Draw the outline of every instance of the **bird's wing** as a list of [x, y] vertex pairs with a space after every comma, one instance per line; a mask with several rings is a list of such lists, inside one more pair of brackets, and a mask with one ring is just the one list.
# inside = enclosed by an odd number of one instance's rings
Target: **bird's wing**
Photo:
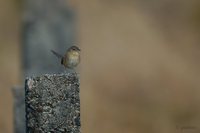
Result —
[[62, 55], [58, 53], [53, 50], [50, 51], [59, 58], [63, 58], [63, 56]]

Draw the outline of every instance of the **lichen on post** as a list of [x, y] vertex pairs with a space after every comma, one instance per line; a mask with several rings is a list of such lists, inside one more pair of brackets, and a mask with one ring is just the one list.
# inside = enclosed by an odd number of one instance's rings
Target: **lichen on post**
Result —
[[26, 129], [27, 133], [44, 133], [48, 132], [57, 133], [80, 133], [80, 109], [79, 86], [79, 79], [76, 73], [70, 73], [66, 74], [60, 74], [48, 75], [48, 74], [37, 77], [30, 77], [26, 79], [25, 84], [25, 95], [26, 115]]

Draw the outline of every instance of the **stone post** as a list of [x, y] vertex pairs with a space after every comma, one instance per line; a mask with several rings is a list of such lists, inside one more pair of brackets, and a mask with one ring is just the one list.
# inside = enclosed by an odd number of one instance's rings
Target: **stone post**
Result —
[[80, 109], [79, 86], [79, 79], [76, 73], [67, 73], [69, 74], [51, 75], [48, 74], [36, 77], [27, 78], [25, 84], [25, 96], [26, 118], [26, 132], [29, 133], [48, 133], [46, 132], [53, 133], [80, 133]]
[[[33, 75], [38, 76], [46, 73], [50, 74], [55, 73], [59, 73], [63, 72], [63, 66], [59, 65], [60, 61], [50, 52], [51, 49], [64, 54], [66, 49], [75, 43], [75, 15], [74, 11], [68, 5], [68, 0], [25, 0], [23, 4], [24, 10], [23, 8], [22, 25], [22, 38], [21, 36], [22, 42], [22, 67], [23, 77], [31, 76]], [[24, 87], [18, 87], [13, 89], [14, 101], [14, 133], [25, 133], [25, 112], [24, 107], [25, 105], [24, 100], [25, 102], [24, 96], [18, 96], [18, 94], [24, 94]]]

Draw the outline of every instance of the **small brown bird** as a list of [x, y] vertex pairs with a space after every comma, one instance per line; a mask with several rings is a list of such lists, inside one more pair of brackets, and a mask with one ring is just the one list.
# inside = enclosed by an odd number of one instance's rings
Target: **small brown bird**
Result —
[[59, 58], [61, 59], [61, 64], [64, 65], [65, 68], [73, 69], [74, 68], [80, 63], [80, 49], [76, 46], [72, 46], [68, 49], [67, 50], [64, 56], [58, 53], [53, 50], [50, 51]]

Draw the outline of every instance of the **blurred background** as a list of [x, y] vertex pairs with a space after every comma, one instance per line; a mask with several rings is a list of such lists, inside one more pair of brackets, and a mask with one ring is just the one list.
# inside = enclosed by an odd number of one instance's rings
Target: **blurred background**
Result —
[[[76, 40], [81, 47], [82, 57], [80, 68], [81, 82], [81, 110], [82, 132], [85, 133], [182, 133], [195, 133], [200, 132], [200, 74], [199, 70], [200, 66], [200, 1], [196, 0], [117, 0], [87, 0], [83, 1], [73, 0], [66, 0], [67, 8], [73, 9], [77, 14], [76, 25]], [[0, 0], [0, 133], [12, 133], [14, 128], [13, 119], [13, 97], [11, 89], [16, 85], [23, 85], [24, 79], [24, 69], [23, 64], [26, 60], [23, 53], [24, 45], [23, 37], [26, 33], [22, 32], [24, 19], [23, 15], [31, 6], [27, 9], [24, 5], [25, 1], [11, 0]], [[46, 47], [47, 51], [57, 45], [61, 48], [60, 52], [64, 51], [66, 47], [65, 44], [60, 45], [50, 41], [46, 44], [53, 44]], [[36, 60], [35, 66], [40, 67], [37, 63], [38, 57], [33, 60], [28, 58], [30, 62]], [[50, 53], [44, 56], [56, 60]], [[44, 42], [48, 41], [48, 36], [43, 38]], [[49, 64], [49, 66], [54, 66], [56, 61]], [[31, 47], [35, 47], [34, 43], [29, 43]], [[49, 31], [41, 33], [45, 36]], [[53, 20], [57, 20], [55, 17], [49, 17]], [[74, 42], [73, 38], [69, 43]], [[45, 8], [41, 5], [41, 9]], [[50, 16], [54, 16], [49, 12]], [[43, 27], [47, 26], [44, 23]], [[31, 21], [34, 19], [27, 19]], [[50, 37], [58, 35], [55, 34]], [[68, 29], [74, 25], [67, 28]]]
[[15, 85], [18, 85], [20, 82], [21, 71], [20, 66], [21, 61], [20, 56], [20, 43], [19, 39], [20, 35], [20, 31], [21, 23], [20, 25], [21, 9], [17, 1], [13, 0], [0, 0], [0, 63], [0, 115], [0, 132], [3, 133], [12, 133], [13, 129], [13, 109], [12, 111], [13, 105], [13, 100], [11, 88]]

